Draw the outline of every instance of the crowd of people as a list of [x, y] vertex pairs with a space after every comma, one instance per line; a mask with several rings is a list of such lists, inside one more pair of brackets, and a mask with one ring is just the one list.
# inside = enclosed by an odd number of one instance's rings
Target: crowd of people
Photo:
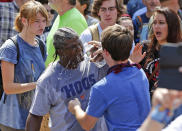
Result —
[[[95, 131], [158, 131], [162, 130], [167, 131], [182, 131], [182, 86], [180, 90], [169, 89], [160, 86], [160, 48], [170, 43], [177, 47], [182, 41], [182, 19], [181, 0], [74, 0], [11, 0], [9, 1], [0, 1], [0, 53], [2, 85], [0, 85], [3, 90], [0, 100], [0, 131], [39, 131], [44, 115], [49, 114], [49, 126], [52, 131], [82, 131], [86, 130]], [[182, 74], [182, 65], [178, 65], [177, 70]], [[102, 62], [102, 66], [97, 64]]]

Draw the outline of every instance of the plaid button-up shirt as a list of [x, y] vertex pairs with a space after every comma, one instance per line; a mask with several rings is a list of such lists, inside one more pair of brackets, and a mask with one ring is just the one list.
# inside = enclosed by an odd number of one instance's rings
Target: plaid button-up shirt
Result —
[[14, 23], [15, 18], [17, 13], [18, 13], [19, 9], [15, 2], [14, 1], [12, 2], [0, 2], [0, 46], [10, 37], [11, 37], [17, 34], [17, 32], [13, 29]]

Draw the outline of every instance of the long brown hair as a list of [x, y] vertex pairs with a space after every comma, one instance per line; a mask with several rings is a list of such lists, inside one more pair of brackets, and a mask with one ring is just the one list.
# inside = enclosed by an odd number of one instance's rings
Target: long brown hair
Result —
[[[167, 39], [166, 41], [170, 43], [177, 43], [182, 41], [182, 35], [180, 21], [178, 15], [172, 10], [168, 8], [163, 8], [159, 7], [159, 9], [158, 7], [154, 13], [153, 17], [153, 19], [156, 14], [163, 14], [166, 20], [168, 27], [168, 34]], [[160, 49], [160, 45], [159, 45], [157, 40], [153, 32], [152, 32], [149, 37], [150, 40], [151, 38], [151, 42], [148, 47], [147, 55], [149, 58], [154, 57], [154, 53], [157, 49], [157, 47], [158, 45]]]

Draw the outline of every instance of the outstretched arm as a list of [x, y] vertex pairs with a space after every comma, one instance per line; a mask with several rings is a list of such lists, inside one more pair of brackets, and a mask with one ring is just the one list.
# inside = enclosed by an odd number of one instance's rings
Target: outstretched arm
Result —
[[39, 131], [40, 129], [43, 116], [39, 116], [29, 113], [26, 123], [26, 129], [24, 130], [29, 131]]
[[[180, 105], [182, 104], [182, 91], [173, 90], [169, 90], [164, 88], [159, 88], [154, 92], [153, 99], [153, 108], [157, 109], [156, 108], [157, 105], [160, 105], [159, 110], [162, 112], [166, 109], [172, 110], [176, 108]], [[165, 125], [165, 121], [168, 116], [166, 113], [166, 117], [162, 117], [161, 113], [157, 113], [154, 112], [153, 109], [147, 118], [142, 125], [139, 130], [140, 131], [161, 131], [161, 130]], [[153, 114], [153, 119], [152, 117]], [[157, 114], [158, 116], [156, 116]], [[155, 118], [157, 117], [157, 119]]]
[[82, 110], [80, 104], [79, 100], [77, 99], [73, 100], [71, 100], [68, 105], [68, 108], [70, 112], [74, 115], [75, 115], [76, 118], [80, 124], [83, 129], [88, 131], [94, 127], [98, 118], [88, 115], [87, 114], [87, 113]]

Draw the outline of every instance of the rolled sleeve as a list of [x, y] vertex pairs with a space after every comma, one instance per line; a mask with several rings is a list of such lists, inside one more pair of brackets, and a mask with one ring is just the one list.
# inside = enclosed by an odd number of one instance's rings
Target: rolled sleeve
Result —
[[36, 87], [35, 93], [32, 103], [31, 107], [29, 112], [35, 115], [42, 116], [46, 115], [50, 110], [51, 106], [50, 97], [50, 92], [46, 86], [45, 84], [41, 84], [41, 82], [38, 82], [37, 86]]
[[14, 45], [13, 41], [9, 40], [7, 40], [2, 46], [0, 49], [0, 60], [6, 61], [14, 64], [17, 64], [17, 50], [15, 44]]

